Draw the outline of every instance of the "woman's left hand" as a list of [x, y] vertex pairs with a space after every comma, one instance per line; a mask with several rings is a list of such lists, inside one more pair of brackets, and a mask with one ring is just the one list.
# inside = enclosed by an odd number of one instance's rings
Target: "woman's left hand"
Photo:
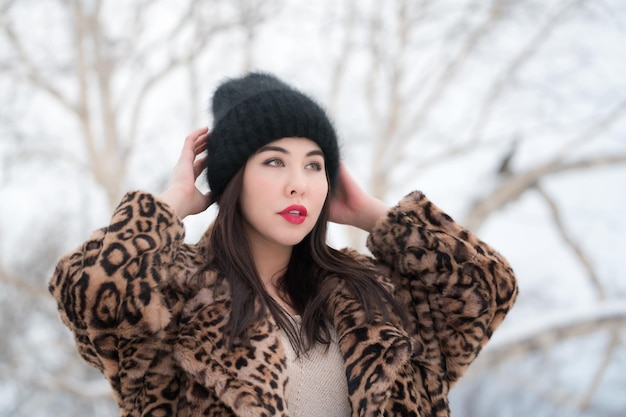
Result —
[[339, 172], [337, 188], [331, 196], [329, 221], [337, 223], [349, 225], [357, 227], [370, 233], [378, 219], [385, 215], [389, 208], [380, 200], [369, 195], [361, 188], [349, 172], [342, 160], [339, 167]]
[[161, 200], [167, 203], [178, 215], [182, 220], [188, 215], [197, 214], [205, 210], [213, 203], [210, 192], [204, 193], [197, 188], [195, 182], [205, 167], [206, 163], [206, 156], [198, 158], [197, 157], [205, 151], [209, 134], [207, 126], [193, 131], [186, 138], [181, 153], [174, 169], [168, 188], [159, 196]]

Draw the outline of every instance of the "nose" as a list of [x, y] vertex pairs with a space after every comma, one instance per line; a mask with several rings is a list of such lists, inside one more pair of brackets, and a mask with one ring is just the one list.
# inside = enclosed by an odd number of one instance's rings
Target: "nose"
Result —
[[291, 196], [302, 195], [306, 192], [307, 186], [306, 179], [303, 172], [293, 172], [289, 174], [289, 178], [287, 182], [287, 187], [286, 192]]

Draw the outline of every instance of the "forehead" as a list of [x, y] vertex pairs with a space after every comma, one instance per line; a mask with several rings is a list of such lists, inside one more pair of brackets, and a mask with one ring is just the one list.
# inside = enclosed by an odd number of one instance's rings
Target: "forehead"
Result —
[[301, 137], [288, 137], [272, 141], [258, 151], [260, 152], [267, 148], [282, 148], [290, 152], [303, 152], [307, 153], [311, 151], [321, 151], [320, 146], [315, 142], [307, 138]]

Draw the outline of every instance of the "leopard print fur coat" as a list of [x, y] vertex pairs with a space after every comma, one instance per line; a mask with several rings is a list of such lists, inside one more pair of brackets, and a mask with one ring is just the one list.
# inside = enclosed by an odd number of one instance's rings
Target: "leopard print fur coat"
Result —
[[[112, 386], [122, 416], [209, 416], [286, 417], [286, 358], [274, 319], [269, 315], [249, 329], [251, 343], [227, 348], [222, 334], [233, 301], [227, 284], [210, 273], [196, 274], [210, 250], [206, 235], [195, 245], [184, 243], [184, 226], [171, 209], [149, 193], [129, 192], [116, 209], [109, 226], [95, 232], [82, 246], [61, 258], [48, 286], [56, 300], [62, 321], [72, 330], [81, 357], [102, 372]], [[373, 258], [348, 251], [353, 256], [376, 265], [380, 281], [408, 309], [413, 329], [404, 328], [396, 318], [366, 324], [361, 306], [342, 283], [342, 277], [328, 277], [326, 281], [333, 290], [328, 301], [344, 359], [352, 416], [449, 416], [448, 393], [509, 311], [517, 295], [517, 285], [511, 267], [497, 252], [456, 223], [419, 192], [409, 194], [379, 222], [367, 240]]]

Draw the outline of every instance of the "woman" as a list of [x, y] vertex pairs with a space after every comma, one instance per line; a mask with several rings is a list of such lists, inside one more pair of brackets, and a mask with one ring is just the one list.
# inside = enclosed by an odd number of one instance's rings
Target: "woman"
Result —
[[[109, 226], [95, 232], [85, 244], [62, 258], [49, 284], [63, 320], [74, 333], [80, 354], [108, 378], [124, 416], [449, 416], [447, 393], [482, 348], [511, 307], [517, 294], [516, 280], [507, 262], [494, 250], [454, 222], [419, 192], [411, 193], [392, 209], [362, 191], [340, 162], [336, 134], [323, 110], [313, 100], [269, 74], [254, 73], [222, 83], [214, 94], [212, 104], [214, 122], [210, 137], [206, 128], [195, 131], [187, 137], [169, 187], [158, 197], [142, 192], [128, 192], [116, 210]], [[350, 250], [336, 251], [325, 244], [327, 221], [352, 225], [368, 232], [369, 257]], [[185, 244], [181, 219], [204, 210], [215, 201], [220, 206], [216, 220], [196, 245]], [[195, 180], [206, 167], [211, 193], [202, 194], [195, 186]]]

